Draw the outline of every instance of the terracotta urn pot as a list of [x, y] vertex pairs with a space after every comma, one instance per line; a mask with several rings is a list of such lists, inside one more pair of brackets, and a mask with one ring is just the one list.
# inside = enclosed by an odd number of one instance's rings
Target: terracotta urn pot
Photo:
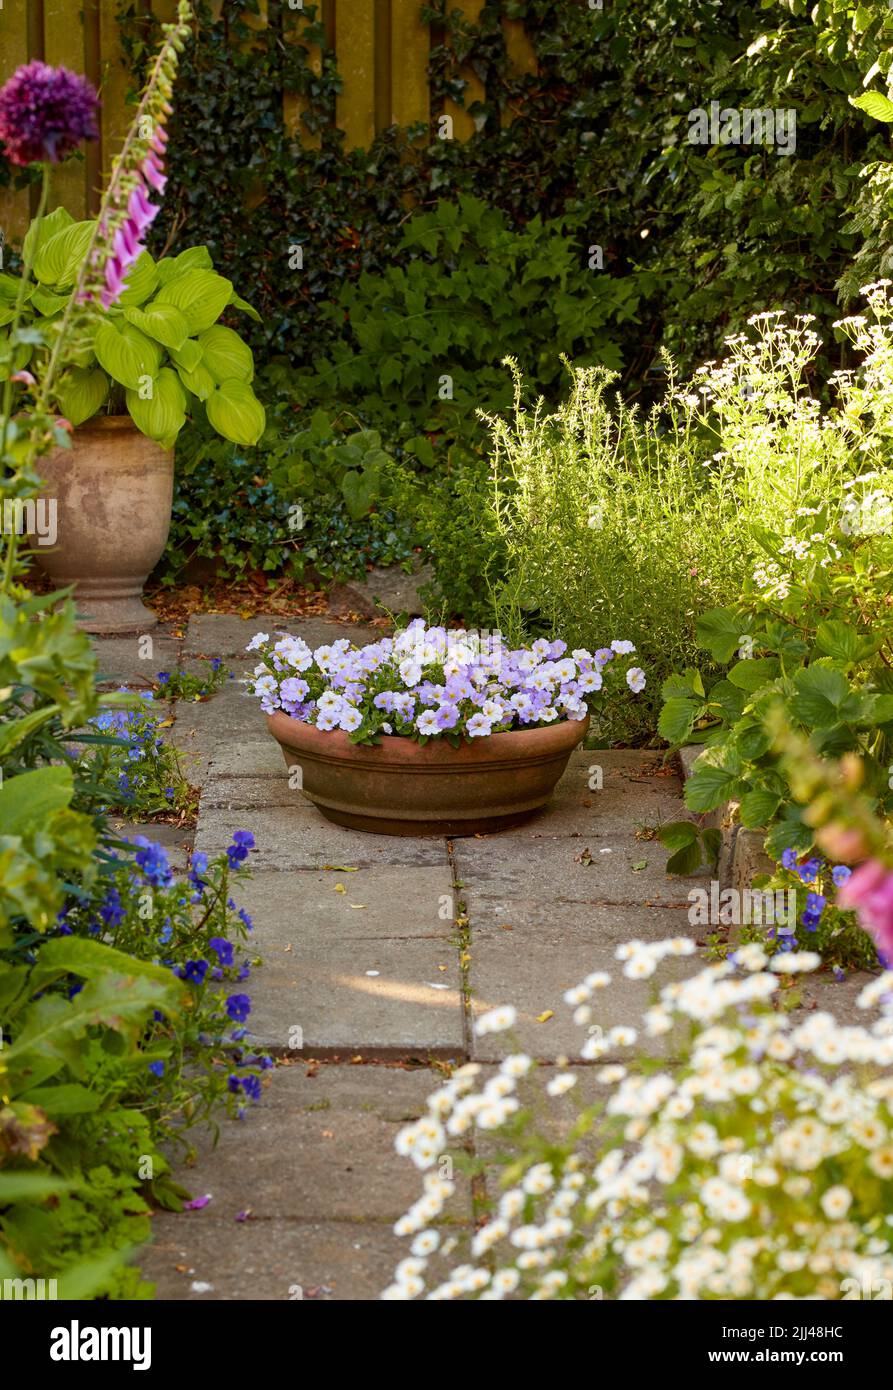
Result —
[[80, 627], [93, 634], [141, 633], [157, 624], [156, 616], [141, 601], [142, 586], [164, 551], [170, 526], [173, 488], [173, 454], [139, 432], [128, 416], [96, 416], [74, 430], [71, 449], [56, 449], [36, 463], [45, 484], [41, 497], [49, 506], [55, 500], [56, 544], [50, 548], [35, 537], [32, 550], [43, 569], [59, 587], [73, 585]]
[[342, 730], [323, 731], [278, 712], [268, 717], [268, 727], [282, 749], [287, 766], [302, 768], [301, 789], [327, 819], [343, 826], [382, 834], [409, 835], [465, 836], [505, 829], [522, 823], [544, 807], [575, 749], [587, 732], [589, 719], [572, 720], [466, 740], [456, 749], [442, 739], [433, 739], [423, 746], [405, 737], [383, 736], [375, 746], [354, 744]]

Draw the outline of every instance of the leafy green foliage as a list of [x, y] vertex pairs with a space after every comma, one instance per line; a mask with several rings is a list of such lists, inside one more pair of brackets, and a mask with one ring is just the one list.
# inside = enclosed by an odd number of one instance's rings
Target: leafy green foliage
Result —
[[[256, 444], [265, 429], [265, 413], [250, 384], [254, 375], [253, 353], [235, 331], [216, 322], [229, 306], [251, 310], [235, 293], [232, 282], [214, 272], [207, 247], [195, 247], [177, 257], [156, 262], [145, 250], [134, 264], [120, 302], [104, 312], [91, 341], [80, 344], [76, 364], [62, 376], [58, 389], [59, 407], [75, 427], [95, 415], [110, 397], [110, 406], [124, 406], [140, 431], [170, 449], [190, 414], [203, 413], [217, 434], [244, 447]], [[35, 237], [35, 288], [29, 287], [24, 330], [54, 324], [76, 279], [83, 254], [93, 232], [94, 222], [74, 222], [62, 208], [42, 220]], [[0, 379], [6, 379], [11, 368], [36, 363], [38, 345], [0, 370]]]

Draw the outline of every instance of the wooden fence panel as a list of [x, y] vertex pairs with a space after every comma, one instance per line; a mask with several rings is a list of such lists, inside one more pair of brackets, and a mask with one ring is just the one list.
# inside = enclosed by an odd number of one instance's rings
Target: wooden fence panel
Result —
[[[76, 218], [92, 215], [133, 111], [124, 102], [129, 84], [116, 16], [117, 0], [0, 0], [0, 82], [20, 64], [34, 58], [84, 71], [101, 95], [100, 140], [85, 146], [85, 151], [58, 167], [54, 175], [54, 200], [63, 203]], [[421, 0], [314, 0], [324, 27], [326, 48], [334, 51], [342, 81], [333, 118], [344, 132], [346, 148], [369, 147], [377, 133], [393, 124], [404, 126], [431, 121], [428, 64], [433, 35], [420, 18]], [[8, 242], [19, 243], [33, 207], [33, 191], [0, 191], [0, 226]], [[502, 21], [511, 65], [519, 72], [536, 72], [536, 58], [520, 21]], [[301, 125], [302, 97], [283, 93], [283, 122], [306, 143], [317, 147], [320, 139]], [[295, 18], [304, 6], [278, 0], [262, 0], [260, 16], [248, 20], [256, 30], [280, 21], [277, 8]], [[475, 130], [469, 111], [447, 101], [444, 112], [452, 118], [454, 138], [467, 139]], [[144, 8], [166, 23], [174, 18], [177, 0], [143, 0]], [[481, 82], [470, 70], [464, 70], [466, 107], [485, 96]], [[450, 0], [474, 23], [486, 0]], [[314, 45], [308, 58], [317, 74], [322, 71], [323, 51]], [[287, 27], [290, 42], [301, 43], [301, 24]]]
[[[2, 56], [2, 66], [0, 76], [5, 80], [17, 66], [28, 61], [28, 37], [27, 0], [5, 0], [0, 12], [0, 52]], [[4, 245], [19, 242], [27, 226], [29, 218], [29, 199], [27, 191], [14, 192], [8, 189], [0, 189], [0, 229], [3, 233]]]

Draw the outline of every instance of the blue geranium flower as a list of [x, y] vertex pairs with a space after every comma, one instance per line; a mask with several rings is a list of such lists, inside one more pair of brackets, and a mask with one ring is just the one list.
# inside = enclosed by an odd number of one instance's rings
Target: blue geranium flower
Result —
[[852, 874], [852, 870], [847, 865], [837, 865], [832, 870], [832, 879], [836, 887], [841, 887], [848, 881]]

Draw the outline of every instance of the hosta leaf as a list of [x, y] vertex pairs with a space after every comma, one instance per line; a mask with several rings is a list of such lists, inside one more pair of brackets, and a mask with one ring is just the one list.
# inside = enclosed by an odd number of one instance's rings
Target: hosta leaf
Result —
[[5, 778], [0, 789], [0, 835], [17, 836], [23, 834], [29, 827], [42, 824], [52, 813], [69, 805], [75, 789], [71, 769], [67, 766], [50, 766], [24, 772], [16, 776]]
[[25, 236], [23, 246], [23, 258], [33, 260], [39, 248], [43, 247], [54, 236], [74, 224], [74, 219], [64, 207], [59, 206], [38, 221], [32, 221]]
[[158, 292], [154, 303], [172, 304], [182, 312], [186, 320], [189, 334], [195, 335], [211, 327], [228, 303], [232, 288], [231, 282], [208, 269], [190, 269], [169, 280]]
[[96, 413], [106, 399], [109, 389], [109, 379], [99, 367], [90, 369], [74, 368], [67, 372], [58, 389], [59, 404], [63, 415], [76, 427]]
[[164, 367], [153, 378], [150, 391], [145, 397], [135, 391], [127, 390], [126, 395], [127, 409], [136, 426], [144, 434], [160, 443], [166, 448], [171, 448], [186, 419], [186, 398], [177, 374], [172, 368]]
[[36, 286], [33, 290], [30, 299], [31, 305], [41, 315], [49, 317], [60, 312], [68, 302], [69, 294], [56, 294]]
[[171, 358], [177, 367], [189, 372], [194, 371], [202, 361], [202, 351], [196, 339], [188, 338], [179, 349], [171, 350]]
[[163, 355], [159, 345], [129, 322], [106, 320], [98, 326], [94, 339], [94, 350], [99, 363], [114, 380], [132, 391], [137, 391], [145, 382], [145, 378], [154, 377], [159, 369]]
[[166, 986], [171, 984], [171, 972], [163, 967], [138, 958], [102, 943], [72, 935], [68, 937], [58, 937], [44, 943], [30, 978], [29, 987], [37, 992], [57, 977], [71, 973], [86, 979], [101, 979], [105, 973], [112, 972], [144, 976]]
[[175, 257], [164, 257], [157, 265], [160, 284], [165, 285], [188, 270], [192, 269], [213, 270], [213, 262], [208, 248], [205, 245], [189, 248]]
[[255, 446], [263, 433], [266, 421], [264, 409], [246, 382], [232, 379], [221, 382], [206, 400], [206, 408], [209, 422], [218, 433], [232, 442], [245, 446]]
[[202, 362], [217, 383], [232, 379], [250, 382], [254, 374], [254, 364], [251, 350], [233, 330], [221, 325], [215, 325], [200, 334], [197, 340], [202, 352]]
[[125, 309], [142, 305], [154, 292], [159, 284], [158, 269], [154, 260], [147, 251], [143, 251], [128, 269], [126, 279], [126, 287], [118, 298], [118, 308]]
[[249, 303], [233, 292], [229, 302], [231, 306], [245, 313], [255, 321], [259, 323], [263, 321], [259, 312]]
[[178, 365], [177, 369], [179, 377], [186, 388], [201, 400], [206, 400], [217, 389], [217, 382], [200, 359], [193, 370], [186, 370]]
[[125, 319], [151, 338], [171, 350], [178, 350], [182, 347], [189, 335], [189, 329], [184, 315], [175, 305], [155, 302], [145, 308], [129, 307], [124, 309]]
[[63, 288], [72, 286], [76, 280], [94, 233], [95, 221], [75, 222], [57, 232], [46, 241], [41, 240], [34, 262], [33, 271], [35, 278], [42, 283]]

